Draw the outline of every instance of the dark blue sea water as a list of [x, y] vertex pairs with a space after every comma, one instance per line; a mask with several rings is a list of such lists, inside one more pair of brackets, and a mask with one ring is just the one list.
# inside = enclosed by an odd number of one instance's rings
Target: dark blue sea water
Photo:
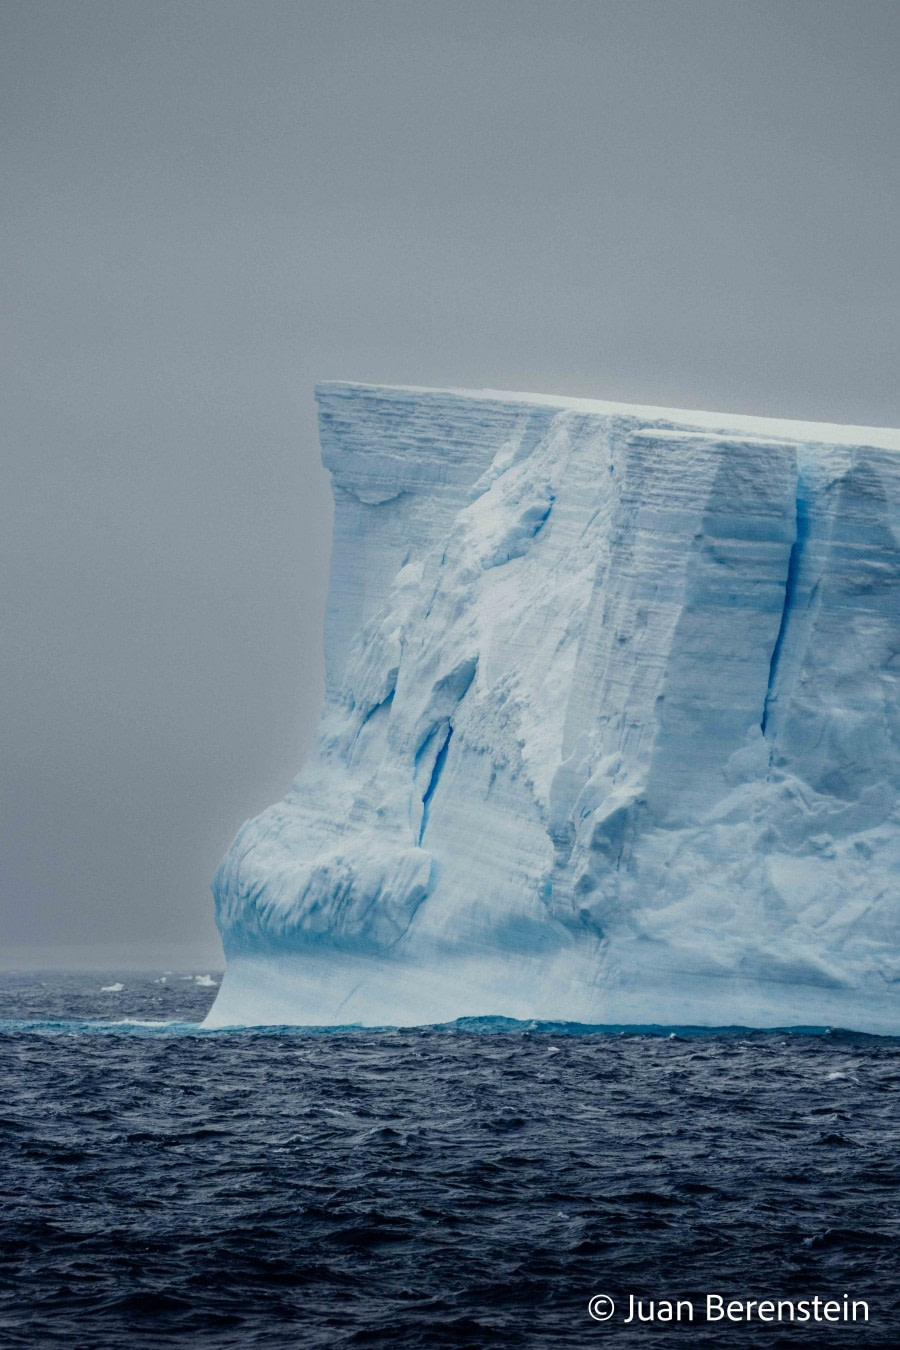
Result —
[[[314, 1033], [293, 1030], [199, 1033], [196, 1027], [216, 991], [189, 979], [106, 975], [4, 977], [0, 986], [0, 1151], [3, 1199], [0, 1343], [3, 1347], [463, 1347], [900, 1347], [900, 1112], [900, 1042], [845, 1035], [723, 1034], [707, 1036], [588, 1033], [485, 1022], [434, 1030]], [[731, 1299], [866, 1300], [867, 1324], [705, 1322], [708, 1293]], [[623, 1324], [630, 1297], [691, 1303], [694, 1322]], [[587, 1301], [604, 1293], [618, 1304], [610, 1322], [592, 1321]]]

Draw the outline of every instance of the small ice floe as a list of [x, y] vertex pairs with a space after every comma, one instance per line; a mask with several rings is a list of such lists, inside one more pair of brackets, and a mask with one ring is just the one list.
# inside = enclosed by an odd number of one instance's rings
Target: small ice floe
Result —
[[164, 985], [167, 983], [167, 976], [164, 975], [152, 981], [157, 984]]
[[125, 987], [123, 983], [119, 982], [116, 982], [109, 985], [101, 986], [101, 992], [114, 993], [121, 992]]
[[196, 975], [193, 977], [196, 984], [206, 988], [218, 987], [218, 982], [212, 978], [208, 973], [203, 975]]

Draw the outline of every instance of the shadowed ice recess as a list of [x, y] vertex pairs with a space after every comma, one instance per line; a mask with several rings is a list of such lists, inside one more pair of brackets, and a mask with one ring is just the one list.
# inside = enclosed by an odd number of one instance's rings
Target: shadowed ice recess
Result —
[[336, 509], [326, 636], [326, 700], [315, 750], [285, 800], [243, 827], [217, 872], [213, 890], [229, 968], [206, 1025], [390, 1026], [439, 1024], [480, 1017], [598, 1028], [848, 1027], [882, 1035], [900, 1032], [900, 945], [898, 941], [900, 722], [896, 687], [900, 658], [900, 432], [530, 396], [327, 385], [318, 390], [323, 458], [332, 475]]

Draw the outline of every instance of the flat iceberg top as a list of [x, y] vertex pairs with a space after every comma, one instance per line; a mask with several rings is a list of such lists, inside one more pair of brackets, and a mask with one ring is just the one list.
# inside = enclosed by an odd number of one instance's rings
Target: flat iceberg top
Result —
[[627, 417], [640, 421], [668, 423], [686, 429], [701, 429], [717, 433], [750, 435], [798, 442], [837, 445], [869, 446], [900, 451], [900, 428], [866, 426], [666, 407], [548, 394], [487, 389], [476, 390], [368, 384], [349, 381], [325, 381], [316, 385], [317, 396], [337, 395], [378, 397], [387, 400], [412, 396], [554, 408], [605, 417]]

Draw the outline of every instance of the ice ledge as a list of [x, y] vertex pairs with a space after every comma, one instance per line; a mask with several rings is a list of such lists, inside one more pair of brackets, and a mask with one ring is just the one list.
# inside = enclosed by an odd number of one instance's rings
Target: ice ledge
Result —
[[[789, 1027], [843, 1027], [872, 1035], [898, 1035], [896, 1007], [882, 988], [851, 992], [837, 1005], [832, 993], [819, 987], [745, 978], [738, 973], [713, 975], [660, 970], [650, 964], [630, 970], [629, 977], [603, 992], [596, 987], [597, 954], [573, 950], [553, 964], [534, 958], [507, 962], [475, 956], [434, 964], [318, 952], [304, 956], [238, 957], [229, 963], [218, 998], [203, 1025], [210, 1030], [231, 1026], [390, 1027], [446, 1024], [463, 1018], [498, 1017], [520, 1021], [561, 1022], [592, 1026], [641, 1025], [657, 1024], [703, 1027], [741, 1026], [761, 1030]], [[842, 1020], [834, 1022], [838, 1005]]]
[[604, 417], [618, 417], [664, 424], [680, 429], [703, 429], [718, 433], [760, 436], [797, 442], [812, 442], [830, 445], [867, 446], [900, 451], [900, 428], [882, 427], [837, 423], [634, 404], [569, 396], [487, 389], [468, 389], [369, 384], [346, 381], [324, 381], [317, 384], [315, 393], [320, 402], [333, 398], [355, 398], [362, 396], [389, 403], [415, 400], [517, 405], [523, 408], [545, 408], [570, 411]]

